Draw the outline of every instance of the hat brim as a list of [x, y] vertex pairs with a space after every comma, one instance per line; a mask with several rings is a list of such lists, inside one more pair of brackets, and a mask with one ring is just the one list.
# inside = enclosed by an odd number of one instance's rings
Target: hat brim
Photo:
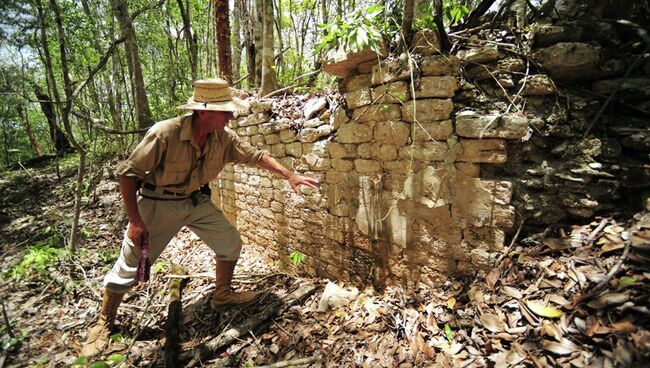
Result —
[[243, 101], [239, 98], [233, 97], [232, 100], [227, 101], [207, 103], [197, 102], [190, 98], [187, 103], [176, 107], [177, 109], [192, 110], [217, 111], [227, 111], [234, 112], [245, 111], [246, 107]]

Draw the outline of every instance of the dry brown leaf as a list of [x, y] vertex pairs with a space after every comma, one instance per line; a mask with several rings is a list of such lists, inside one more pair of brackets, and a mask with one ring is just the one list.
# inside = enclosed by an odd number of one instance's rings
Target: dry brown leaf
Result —
[[494, 315], [489, 313], [484, 313], [480, 316], [480, 320], [483, 326], [491, 332], [495, 333], [496, 332], [500, 332], [504, 331], [505, 326], [504, 322]]
[[594, 316], [588, 316], [585, 322], [585, 334], [590, 337], [596, 334], [606, 334], [610, 332], [609, 328], [603, 326], [599, 318]]
[[490, 271], [486, 277], [486, 285], [488, 290], [493, 290], [499, 280], [500, 276], [500, 270], [497, 268], [495, 268]]
[[545, 245], [552, 251], [560, 251], [571, 248], [571, 239], [567, 237], [563, 238], [546, 238], [541, 242]]
[[623, 321], [616, 322], [611, 324], [610, 327], [613, 330], [617, 332], [621, 332], [630, 333], [636, 330], [636, 326], [631, 322], [627, 320], [623, 320]]
[[542, 347], [546, 350], [554, 353], [558, 355], [568, 355], [573, 353], [579, 350], [579, 347], [577, 346], [569, 340], [565, 338], [558, 342], [547, 340], [542, 341]]
[[553, 337], [556, 341], [561, 342], [563, 337], [563, 335], [562, 330], [559, 325], [550, 321], [545, 320], [543, 323], [542, 328], [541, 330], [544, 335], [551, 337]]
[[523, 296], [523, 294], [517, 289], [513, 287], [509, 286], [504, 286], [502, 289], [503, 292], [508, 295], [516, 299], [521, 299]]
[[591, 301], [587, 305], [592, 308], [597, 309], [602, 309], [611, 306], [621, 305], [622, 304], [629, 300], [629, 295], [626, 293], [606, 293]]
[[570, 308], [572, 305], [572, 303], [568, 301], [568, 300], [561, 296], [556, 294], [551, 294], [549, 297], [549, 301], [556, 304], [561, 306], [564, 308]]

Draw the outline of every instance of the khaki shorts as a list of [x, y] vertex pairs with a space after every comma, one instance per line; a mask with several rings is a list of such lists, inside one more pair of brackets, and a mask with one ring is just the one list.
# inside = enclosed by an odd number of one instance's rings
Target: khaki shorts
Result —
[[[193, 232], [215, 252], [218, 259], [231, 261], [239, 258], [242, 246], [242, 242], [239, 232], [225, 217], [212, 201], [205, 195], [201, 194], [195, 207], [191, 198], [180, 200], [155, 200], [142, 197], [138, 197], [138, 207], [142, 218], [149, 232], [149, 257], [152, 265], [180, 229], [185, 226]], [[124, 293], [136, 284], [135, 276], [140, 252], [127, 235], [128, 227], [124, 234], [120, 256], [111, 270], [105, 277], [103, 283], [105, 288], [116, 293]]]

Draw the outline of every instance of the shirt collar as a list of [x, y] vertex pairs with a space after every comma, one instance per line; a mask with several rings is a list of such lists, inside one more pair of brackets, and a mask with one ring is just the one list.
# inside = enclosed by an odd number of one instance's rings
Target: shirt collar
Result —
[[188, 114], [188, 115], [181, 116], [181, 124], [180, 139], [183, 141], [187, 140], [191, 141], [192, 139], [192, 114]]

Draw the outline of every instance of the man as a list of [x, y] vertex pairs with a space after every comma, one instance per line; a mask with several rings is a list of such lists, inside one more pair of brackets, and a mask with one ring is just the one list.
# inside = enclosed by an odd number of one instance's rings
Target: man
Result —
[[242, 109], [243, 105], [240, 100], [233, 98], [227, 82], [220, 79], [195, 81], [193, 95], [186, 104], [177, 108], [193, 110], [192, 114], [159, 122], [152, 126], [128, 159], [120, 164], [117, 169], [121, 194], [126, 208], [129, 223], [126, 230], [119, 258], [109, 273], [105, 276], [103, 301], [97, 325], [90, 331], [81, 355], [91, 356], [101, 352], [107, 345], [118, 307], [124, 295], [136, 282], [136, 271], [143, 272], [138, 267], [140, 254], [148, 254], [148, 260], [153, 263], [180, 229], [185, 226], [198, 235], [216, 254], [216, 289], [210, 302], [215, 309], [252, 302], [257, 296], [252, 292], [233, 293], [230, 289], [233, 272], [241, 250], [242, 242], [238, 231], [208, 197], [199, 191], [202, 186], [215, 179], [227, 163], [242, 163], [263, 168], [284, 177], [297, 194], [301, 185], [317, 188], [319, 183], [316, 179], [294, 174], [265, 153], [243, 142], [231, 131], [225, 128], [229, 120], [234, 119], [234, 112]]

